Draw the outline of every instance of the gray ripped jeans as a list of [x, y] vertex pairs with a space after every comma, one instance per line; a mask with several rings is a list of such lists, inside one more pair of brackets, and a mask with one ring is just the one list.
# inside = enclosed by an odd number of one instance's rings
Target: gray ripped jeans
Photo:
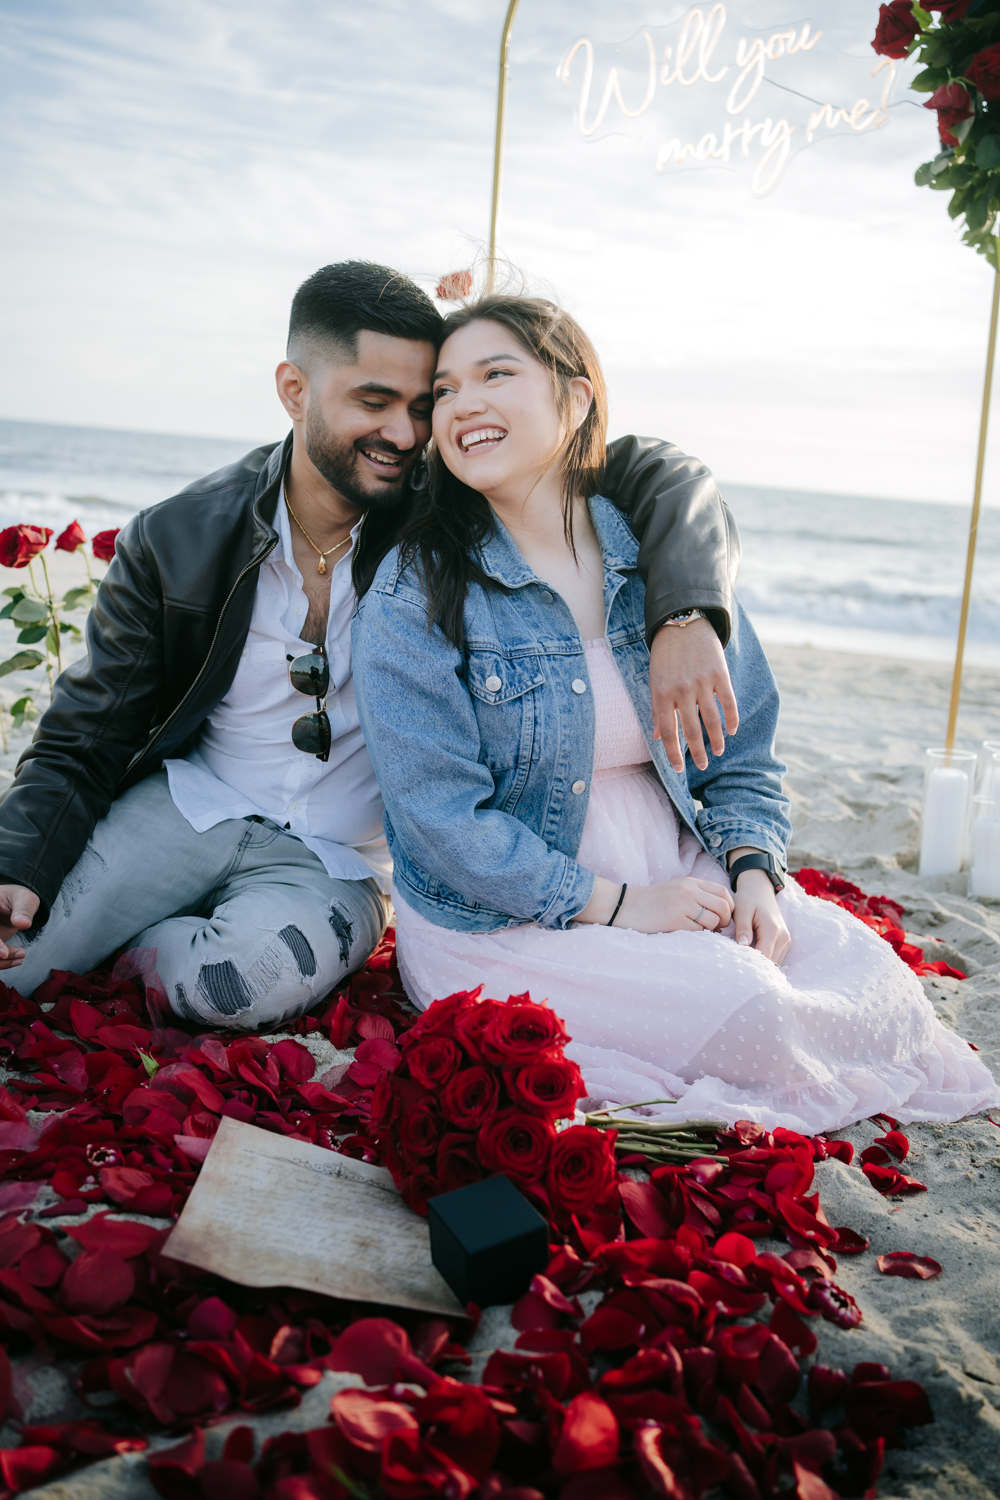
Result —
[[361, 967], [385, 930], [388, 906], [375, 880], [357, 881], [330, 878], [319, 858], [276, 824], [248, 819], [229, 819], [202, 833], [195, 832], [173, 805], [165, 772], [156, 773], [126, 792], [96, 826], [81, 858], [65, 880], [45, 925], [21, 935], [27, 953], [22, 965], [4, 977], [27, 997], [56, 969], [86, 973], [123, 944], [143, 952], [143, 966], [155, 968], [176, 1016], [214, 1028], [262, 1030], [303, 1013], [346, 975]]

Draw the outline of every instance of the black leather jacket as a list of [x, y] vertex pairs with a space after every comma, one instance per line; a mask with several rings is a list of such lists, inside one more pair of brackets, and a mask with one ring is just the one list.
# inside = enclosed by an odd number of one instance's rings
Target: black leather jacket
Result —
[[[121, 792], [193, 747], [205, 720], [232, 684], [249, 627], [259, 568], [279, 540], [273, 522], [292, 439], [262, 447], [133, 518], [118, 537], [116, 551], [87, 622], [88, 656], [64, 671], [0, 808], [0, 882], [23, 885], [41, 898], [37, 922], [44, 921], [61, 884], [82, 853], [93, 827]], [[724, 644], [728, 638], [730, 601], [740, 556], [739, 534], [708, 470], [669, 444], [627, 436], [610, 446], [603, 491], [625, 511], [642, 543], [638, 562], [647, 582], [647, 624], [652, 632], [667, 614], [692, 606], [708, 609]]]

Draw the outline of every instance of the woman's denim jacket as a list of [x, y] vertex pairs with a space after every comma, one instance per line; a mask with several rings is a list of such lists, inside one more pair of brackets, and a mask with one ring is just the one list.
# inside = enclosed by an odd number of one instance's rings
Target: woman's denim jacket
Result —
[[[400, 893], [413, 908], [441, 927], [479, 933], [531, 922], [566, 929], [591, 898], [595, 876], [575, 862], [587, 815], [596, 723], [584, 649], [574, 618], [564, 601], [534, 574], [500, 522], [480, 552], [483, 571], [511, 592], [471, 585], [464, 610], [466, 648], [457, 650], [436, 624], [429, 629], [425, 595], [414, 569], [401, 570], [398, 553], [388, 554], [356, 613], [353, 629], [353, 670], [361, 721], [385, 802], [384, 824]], [[638, 542], [613, 503], [596, 496], [589, 507], [602, 551], [608, 639], [658, 774], [681, 819], [713, 856], [744, 845], [769, 850], [783, 863], [790, 829], [781, 783], [784, 768], [772, 751], [779, 705], [776, 684], [752, 627], [738, 604], [726, 656], [740, 712], [739, 730], [702, 772], [687, 754], [685, 774], [674, 772], [653, 733], [644, 616], [644, 586], [636, 570]]]

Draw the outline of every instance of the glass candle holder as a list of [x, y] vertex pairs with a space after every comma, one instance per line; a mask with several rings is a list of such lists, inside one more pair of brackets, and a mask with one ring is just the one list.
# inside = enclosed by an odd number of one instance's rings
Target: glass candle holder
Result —
[[921, 836], [919, 872], [921, 877], [953, 874], [961, 871], [966, 859], [977, 752], [931, 748], [926, 751], [923, 825]]
[[989, 797], [1000, 795], [1000, 742], [983, 741], [982, 755], [980, 760], [977, 795]]
[[997, 783], [997, 796], [976, 796], [973, 800], [974, 811], [972, 829], [972, 865], [970, 875], [970, 891], [973, 896], [1000, 899], [1000, 783]]

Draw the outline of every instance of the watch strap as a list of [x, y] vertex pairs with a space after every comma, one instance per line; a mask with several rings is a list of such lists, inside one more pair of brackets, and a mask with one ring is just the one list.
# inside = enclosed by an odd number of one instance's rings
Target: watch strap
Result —
[[767, 873], [776, 892], [784, 888], [784, 880], [772, 853], [756, 852], [741, 857], [734, 862], [729, 871], [731, 889], [736, 892], [739, 875], [748, 870], [761, 869]]
[[683, 628], [697, 619], [706, 619], [707, 617], [701, 609], [692, 607], [686, 610], [674, 612], [666, 617], [663, 622], [664, 625], [674, 625]]

